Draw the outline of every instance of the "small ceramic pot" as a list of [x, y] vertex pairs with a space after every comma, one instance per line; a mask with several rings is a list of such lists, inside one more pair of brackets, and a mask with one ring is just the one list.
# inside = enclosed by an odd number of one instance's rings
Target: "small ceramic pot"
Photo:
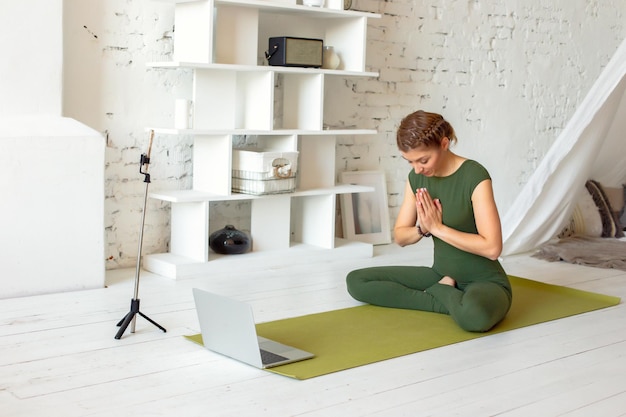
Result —
[[209, 237], [209, 247], [215, 252], [221, 254], [240, 254], [248, 252], [251, 248], [251, 239], [247, 233], [238, 230], [232, 225], [227, 225], [223, 228], [212, 233]]

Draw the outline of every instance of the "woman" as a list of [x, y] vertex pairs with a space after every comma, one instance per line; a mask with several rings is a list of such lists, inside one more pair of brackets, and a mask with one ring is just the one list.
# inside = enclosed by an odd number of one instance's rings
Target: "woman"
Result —
[[348, 292], [357, 300], [380, 306], [428, 311], [449, 314], [463, 330], [475, 332], [488, 331], [504, 318], [511, 305], [512, 293], [508, 277], [497, 259], [502, 251], [501, 225], [493, 194], [491, 179], [486, 169], [478, 163], [453, 153], [449, 147], [457, 140], [453, 128], [441, 115], [420, 110], [408, 115], [402, 120], [397, 133], [397, 145], [403, 158], [413, 167], [406, 184], [404, 197], [394, 229], [395, 242], [402, 247], [432, 236], [434, 240], [434, 262], [432, 267], [414, 266], [394, 266], [366, 268], [350, 272], [347, 277]]

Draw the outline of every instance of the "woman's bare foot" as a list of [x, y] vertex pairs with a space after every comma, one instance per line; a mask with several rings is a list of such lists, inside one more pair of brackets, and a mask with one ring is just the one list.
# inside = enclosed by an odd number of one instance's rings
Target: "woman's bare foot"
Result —
[[448, 276], [444, 276], [439, 282], [441, 284], [448, 285], [454, 287], [456, 286], [456, 281], [452, 278]]

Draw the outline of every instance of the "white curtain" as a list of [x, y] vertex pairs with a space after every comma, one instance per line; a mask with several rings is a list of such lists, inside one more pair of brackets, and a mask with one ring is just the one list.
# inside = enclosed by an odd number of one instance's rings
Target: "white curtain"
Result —
[[568, 220], [574, 208], [578, 195], [582, 191], [586, 180], [593, 179], [606, 186], [619, 187], [626, 182], [626, 39], [601, 74], [565, 128], [551, 147], [511, 207], [502, 218], [504, 247], [503, 256], [530, 251], [556, 236]]

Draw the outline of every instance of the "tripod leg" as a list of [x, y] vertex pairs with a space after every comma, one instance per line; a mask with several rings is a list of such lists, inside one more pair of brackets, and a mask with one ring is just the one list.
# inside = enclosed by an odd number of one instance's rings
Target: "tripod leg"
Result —
[[164, 332], [166, 332], [166, 329], [157, 323], [141, 312], [139, 310], [138, 314], [140, 315], [155, 326]]
[[120, 328], [115, 337], [115, 339], [120, 339], [124, 333], [126, 329], [135, 316], [136, 313], [131, 311], [125, 317], [118, 325]]

